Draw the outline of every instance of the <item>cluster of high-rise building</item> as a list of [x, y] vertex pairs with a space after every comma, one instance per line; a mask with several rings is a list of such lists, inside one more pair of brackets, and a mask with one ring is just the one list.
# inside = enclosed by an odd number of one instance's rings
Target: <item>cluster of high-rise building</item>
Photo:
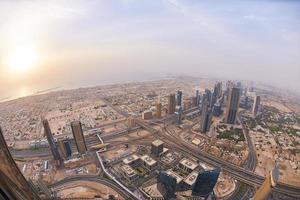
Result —
[[[176, 124], [179, 125], [182, 123], [183, 110], [189, 108], [196, 108], [194, 114], [200, 117], [199, 126], [200, 132], [205, 133], [209, 131], [212, 121], [212, 116], [222, 116], [222, 106], [225, 105], [224, 122], [228, 124], [235, 124], [242, 95], [241, 83], [228, 82], [226, 90], [222, 91], [222, 82], [217, 82], [212, 91], [206, 88], [202, 95], [197, 89], [195, 95], [186, 101], [183, 97], [183, 92], [179, 90], [175, 93], [168, 95], [167, 114], [176, 115]], [[10, 154], [0, 128], [0, 154], [1, 158], [0, 169], [0, 197], [5, 197], [2, 199], [39, 199], [38, 195], [31, 183], [26, 181]], [[158, 159], [166, 152], [164, 148], [164, 143], [158, 139], [151, 143], [151, 154], [142, 156], [132, 155], [131, 157], [124, 159], [124, 165], [121, 166], [124, 177], [127, 177], [128, 181], [132, 181], [138, 177], [135, 171], [136, 166], [144, 166], [147, 170], [152, 172], [160, 168]], [[212, 191], [218, 179], [220, 173], [220, 169], [202, 172], [196, 171], [190, 166], [185, 169], [185, 165], [180, 162], [179, 165], [182, 171], [187, 170], [187, 174], [195, 176], [195, 181], [191, 186], [192, 196], [206, 198]], [[71, 142], [69, 138], [61, 138], [56, 141], [54, 137], [47, 119], [42, 119], [45, 135], [49, 144], [50, 151], [57, 167], [66, 167], [66, 160], [70, 159], [73, 155]], [[164, 171], [160, 171], [157, 177], [157, 187], [164, 199], [176, 199], [175, 194], [178, 188], [178, 179], [171, 174]], [[82, 125], [80, 121], [73, 121], [71, 124], [72, 133], [78, 154], [84, 154], [88, 151], [84, 136]], [[162, 118], [162, 103], [155, 103], [156, 110], [155, 114], [150, 110], [142, 113], [142, 118], [146, 120], [150, 119], [154, 116], [158, 118]], [[258, 114], [260, 106], [260, 96], [255, 96], [254, 102], [252, 108], [252, 113], [255, 117]], [[136, 118], [129, 117], [127, 121], [129, 129], [136, 126]], [[243, 99], [248, 106], [248, 97]], [[191, 162], [187, 165], [193, 165]]]
[[[190, 186], [186, 186], [188, 187], [184, 189], [189, 189], [192, 191], [191, 196], [191, 198], [200, 199], [196, 197], [199, 197], [205, 199], [211, 195], [219, 177], [220, 171], [222, 171], [218, 168], [213, 170], [200, 172], [198, 173], [192, 173], [192, 176], [196, 177], [192, 179], [194, 183]], [[162, 171], [160, 171], [157, 178], [157, 188], [161, 194], [164, 198], [165, 199], [170, 199], [168, 200], [176, 199], [176, 191], [180, 190], [180, 186], [178, 186], [177, 178], [170, 173], [169, 173]]]
[[[214, 87], [213, 92], [206, 88], [204, 92], [201, 97], [199, 90], [196, 90], [196, 95], [188, 99], [183, 101], [183, 93], [179, 90], [176, 94], [170, 94], [168, 97], [168, 114], [176, 114], [176, 122], [178, 125], [181, 124], [183, 109], [187, 109], [199, 106], [201, 114], [200, 125], [200, 132], [205, 133], [210, 130], [210, 126], [213, 115], [217, 117], [223, 114], [222, 106], [225, 106], [224, 118], [224, 122], [228, 124], [235, 124], [236, 122], [239, 107], [248, 108], [249, 101], [249, 97], [245, 95], [243, 96], [243, 100], [241, 103], [241, 97], [243, 93], [242, 88], [241, 82], [234, 83], [233, 81], [228, 81], [226, 84], [226, 89], [223, 93], [222, 86], [222, 82], [217, 82]], [[252, 112], [255, 117], [259, 109], [260, 101], [260, 96], [256, 96], [252, 108]]]
[[201, 113], [200, 128], [200, 132], [205, 133], [208, 131], [209, 131], [212, 118], [213, 115], [218, 116], [221, 114], [221, 106], [220, 102], [222, 97], [222, 84], [223, 83], [219, 82], [215, 85], [213, 92], [212, 93], [209, 89], [205, 89], [205, 92], [202, 96], [201, 103]]
[[[71, 157], [72, 155], [72, 151], [71, 144], [68, 138], [58, 140], [58, 144], [57, 146], [50, 128], [48, 120], [44, 119], [42, 121], [44, 127], [44, 131], [48, 141], [50, 149], [56, 164], [59, 167], [63, 166], [63, 160], [65, 160]], [[71, 124], [72, 132], [78, 153], [82, 154], [86, 154], [87, 148], [85, 141], [81, 123], [80, 121], [73, 121]], [[60, 149], [61, 155], [59, 152]]]

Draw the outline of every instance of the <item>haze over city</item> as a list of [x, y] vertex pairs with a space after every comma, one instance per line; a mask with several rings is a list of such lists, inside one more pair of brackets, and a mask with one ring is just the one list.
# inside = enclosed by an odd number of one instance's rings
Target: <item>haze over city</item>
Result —
[[33, 93], [37, 91], [55, 87], [77, 87], [127, 81], [138, 81], [157, 78], [167, 75], [190, 75], [202, 77], [220, 77], [263, 82], [295, 91], [299, 94], [300, 56], [300, 2], [291, 0], [239, 1], [181, 1], [177, 0], [145, 1], [126, 0], [116, 1], [5, 1], [0, 1], [0, 98], [18, 97]]
[[53, 200], [74, 199], [109, 200], [300, 200], [300, 14], [300, 1], [292, 0], [185, 0], [29, 0], [0, 0], [0, 200]]

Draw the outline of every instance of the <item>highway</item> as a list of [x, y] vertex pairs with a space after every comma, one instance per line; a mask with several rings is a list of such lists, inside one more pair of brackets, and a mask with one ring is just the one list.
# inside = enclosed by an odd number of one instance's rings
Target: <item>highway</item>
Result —
[[[141, 127], [147, 130], [154, 135], [164, 141], [167, 147], [174, 148], [183, 153], [194, 156], [196, 158], [204, 162], [216, 167], [221, 167], [223, 171], [229, 174], [237, 180], [247, 185], [252, 186], [260, 186], [264, 180], [264, 177], [257, 175], [253, 170], [255, 169], [256, 161], [256, 155], [249, 155], [248, 161], [248, 165], [244, 168], [237, 166], [219, 158], [212, 155], [189, 143], [182, 140], [175, 135], [167, 128], [163, 131], [158, 130], [153, 127], [152, 124], [157, 122], [164, 123], [171, 121], [175, 118], [172, 115], [159, 120], [146, 121], [137, 119], [138, 126], [131, 131], [125, 130], [114, 132], [109, 135], [102, 135], [101, 138], [107, 142], [112, 139], [123, 136], [127, 134], [132, 131], [140, 129]], [[282, 183], [279, 182], [273, 190], [276, 192], [290, 196], [300, 198], [300, 188]], [[11, 150], [11, 152], [15, 158], [29, 157], [50, 156], [50, 152], [48, 148], [44, 148], [46, 149], [36, 151], [30, 150], [21, 151]], [[92, 136], [86, 137], [86, 142], [89, 147], [100, 143], [96, 136]], [[253, 146], [250, 142], [251, 140], [247, 132], [246, 134], [246, 139], [249, 147], [253, 147], [250, 151], [254, 150]], [[135, 143], [139, 143], [138, 139]], [[196, 108], [190, 110], [192, 111]]]
[[[10, 149], [11, 154], [13, 155], [14, 159], [18, 159], [22, 158], [22, 159], [38, 157], [51, 157], [51, 152], [49, 148], [50, 147], [46, 148], [32, 149], [20, 150]], [[118, 137], [121, 137], [137, 130], [141, 128], [138, 126], [130, 129], [119, 130], [121, 131], [115, 131], [108, 134], [106, 134], [102, 136], [103, 140], [108, 141], [112, 139], [114, 139]], [[98, 134], [96, 133], [95, 135], [91, 135], [87, 137], [85, 137], [85, 140], [88, 148], [89, 148], [94, 145], [99, 144], [99, 141], [96, 136]], [[76, 146], [72, 137], [70, 140], [71, 144], [72, 150], [72, 152], [77, 152]]]
[[255, 149], [250, 136], [249, 135], [249, 131], [246, 127], [245, 129], [245, 125], [241, 117], [242, 113], [244, 113], [244, 111], [240, 111], [239, 113], [238, 111], [238, 119], [237, 117], [238, 122], [242, 125], [243, 131], [245, 138], [245, 139], [247, 143], [249, 153], [248, 158], [246, 169], [253, 171], [255, 171], [257, 160]]
[[[249, 135], [249, 131], [245, 126], [244, 122], [241, 117], [245, 110], [241, 110], [243, 111], [239, 111], [237, 115], [237, 120], [242, 126], [244, 136], [247, 143], [248, 149], [249, 154], [248, 155], [247, 162], [245, 167], [249, 170], [254, 172], [256, 168], [257, 161], [256, 152], [251, 138]], [[239, 192], [238, 193], [236, 197], [236, 193], [232, 195], [233, 198], [238, 197], [238, 199], [244, 199], [244, 200], [249, 199], [248, 195], [251, 193], [252, 188], [246, 185], [242, 184], [240, 188], [235, 192]]]
[[[156, 135], [167, 144], [172, 147], [177, 149], [184, 153], [192, 155], [198, 159], [216, 167], [221, 167], [223, 171], [227, 172], [233, 177], [241, 182], [251, 186], [260, 186], [264, 180], [264, 177], [260, 176], [249, 170], [235, 165], [221, 159], [201, 150], [201, 149], [191, 144], [181, 140], [176, 136], [174, 136], [171, 132], [166, 129], [164, 133], [161, 131], [155, 129], [147, 122], [138, 119], [138, 124], [149, 131]], [[278, 183], [274, 190], [276, 192], [290, 196], [300, 198], [300, 188], [282, 183]]]

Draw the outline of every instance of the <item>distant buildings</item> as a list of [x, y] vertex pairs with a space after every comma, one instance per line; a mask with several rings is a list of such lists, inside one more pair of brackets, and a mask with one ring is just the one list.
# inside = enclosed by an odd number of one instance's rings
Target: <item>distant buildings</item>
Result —
[[249, 104], [249, 97], [244, 95], [244, 97], [243, 95], [240, 99], [240, 108], [247, 109], [251, 108], [251, 106]]
[[199, 90], [196, 90], [196, 97], [195, 95], [196, 99], [196, 105], [199, 106], [200, 101], [200, 97]]
[[132, 128], [136, 126], [136, 123], [134, 118], [132, 117], [128, 117], [127, 122], [127, 126], [130, 128]]
[[234, 87], [230, 90], [229, 97], [229, 99], [228, 99], [226, 111], [225, 116], [225, 122], [229, 124], [234, 124], [236, 120], [236, 117], [239, 105], [240, 97], [240, 88]]
[[176, 178], [170, 175], [169, 175], [165, 172], [160, 171], [157, 180], [157, 187], [159, 191], [165, 199], [171, 200], [176, 198], [176, 193], [175, 195], [177, 185], [177, 181]]
[[221, 115], [222, 113], [221, 104], [217, 102], [217, 103], [214, 104], [212, 112], [214, 116], [218, 116], [217, 117]]
[[176, 124], [179, 125], [182, 123], [182, 115], [183, 111], [181, 106], [176, 106], [176, 113], [175, 111], [176, 119]]
[[61, 158], [57, 147], [54, 140], [53, 135], [50, 128], [48, 120], [44, 119], [42, 121], [44, 129], [45, 134], [47, 138], [50, 148], [51, 152], [53, 156], [57, 166], [61, 166], [62, 164], [62, 158]]
[[212, 105], [212, 94], [210, 90], [209, 89], [205, 89], [205, 96], [208, 103], [208, 106], [211, 107]]
[[253, 107], [252, 108], [252, 112], [254, 116], [256, 116], [260, 106], [260, 100], [261, 102], [260, 96], [256, 96], [254, 100]]
[[186, 110], [190, 109], [192, 107], [192, 103], [190, 98], [185, 98], [183, 104], [183, 109]]
[[194, 185], [192, 189], [192, 194], [193, 196], [208, 197], [212, 192], [216, 184], [220, 173], [220, 169], [213, 169], [215, 170], [200, 172], [198, 175]]
[[161, 103], [157, 103], [156, 106], [156, 116], [157, 118], [161, 118], [162, 114], [161, 116], [162, 110], [162, 104]]
[[153, 115], [152, 117], [152, 111], [147, 110], [149, 111], [144, 111], [142, 114], [142, 119], [144, 120], [148, 120], [152, 119]]
[[209, 104], [205, 94], [203, 99], [202, 106], [201, 116], [200, 125], [200, 130], [202, 133], [206, 133], [209, 129], [210, 127], [211, 117], [211, 113], [210, 109], [208, 105]]
[[197, 101], [197, 97], [191, 97], [191, 101], [192, 107], [196, 107], [198, 105]]
[[168, 97], [168, 114], [174, 114], [176, 105], [175, 94], [170, 94]]
[[222, 94], [222, 82], [219, 82], [215, 84], [214, 89], [212, 96], [212, 99], [211, 106], [215, 106], [213, 105], [219, 100], [217, 99], [221, 98]]
[[176, 105], [178, 106], [182, 106], [182, 91], [177, 91], [176, 96]]
[[216, 88], [216, 93], [218, 98], [221, 98], [222, 96], [222, 82], [218, 82]]
[[159, 156], [163, 151], [163, 145], [164, 143], [160, 140], [156, 140], [152, 142], [151, 147], [151, 154], [157, 157], [159, 157]]
[[7, 145], [3, 135], [1, 127], [0, 128], [0, 161], [1, 159], [0, 168], [0, 199], [6, 200], [6, 199], [29, 200], [38, 200], [40, 199], [32, 183], [33, 182], [27, 182], [27, 181], [14, 161], [10, 153]]
[[73, 135], [76, 145], [77, 149], [80, 154], [82, 154], [86, 153], [87, 149], [83, 133], [82, 126], [80, 121], [73, 121], [72, 123], [71, 121], [71, 126]]

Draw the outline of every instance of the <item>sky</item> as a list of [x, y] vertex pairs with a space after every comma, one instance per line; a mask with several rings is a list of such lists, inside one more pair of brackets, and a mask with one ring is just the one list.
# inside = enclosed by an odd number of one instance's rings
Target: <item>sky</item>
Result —
[[54, 1], [0, 0], [0, 98], [24, 96], [35, 91], [56, 87], [81, 87], [128, 81], [136, 81], [147, 80], [162, 77], [166, 75], [189, 75], [203, 77], [218, 77], [232, 79], [250, 80], [262, 82], [289, 89], [300, 94], [300, 1], [294, 0], [246, 0], [234, 1], [208, 0], [204, 1], [196, 0], [96, 0], [60, 0]]

